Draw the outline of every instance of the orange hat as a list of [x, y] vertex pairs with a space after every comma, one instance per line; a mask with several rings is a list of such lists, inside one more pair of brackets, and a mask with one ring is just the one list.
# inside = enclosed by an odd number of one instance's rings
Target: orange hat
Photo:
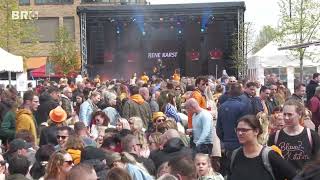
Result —
[[160, 117], [162, 117], [166, 118], [166, 115], [162, 112], [154, 112], [152, 117], [152, 121], [154, 121]]
[[54, 122], [59, 123], [60, 123], [66, 120], [67, 116], [67, 115], [66, 111], [62, 109], [63, 108], [59, 106], [57, 107], [56, 108], [51, 110], [49, 114], [50, 119]]

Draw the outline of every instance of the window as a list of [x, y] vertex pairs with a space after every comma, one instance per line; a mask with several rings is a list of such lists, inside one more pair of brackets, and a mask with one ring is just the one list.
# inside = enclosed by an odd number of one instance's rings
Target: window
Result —
[[30, 0], [19, 0], [19, 5], [30, 5]]
[[73, 4], [73, 0], [35, 0], [35, 4]]
[[57, 30], [58, 32], [59, 26], [59, 18], [57, 17], [55, 18], [39, 18], [39, 19], [35, 21], [35, 25], [38, 32], [39, 37], [38, 38], [40, 42], [54, 42], [55, 40]]
[[63, 20], [63, 26], [65, 27], [69, 34], [72, 39], [75, 39], [75, 28], [74, 17], [64, 17]]

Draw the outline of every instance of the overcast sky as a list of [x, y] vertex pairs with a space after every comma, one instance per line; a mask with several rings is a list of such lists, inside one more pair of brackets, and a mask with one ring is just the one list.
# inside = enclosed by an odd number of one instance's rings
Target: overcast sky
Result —
[[[278, 15], [279, 9], [277, 3], [278, 0], [241, 0], [245, 2], [246, 6], [245, 21], [249, 22], [253, 22], [255, 26], [255, 34], [258, 34], [259, 31], [263, 25], [269, 25], [276, 26], [278, 21]], [[147, 0], [152, 4], [170, 4], [191, 3], [197, 3], [216, 2], [226, 2], [239, 1], [237, 0]]]

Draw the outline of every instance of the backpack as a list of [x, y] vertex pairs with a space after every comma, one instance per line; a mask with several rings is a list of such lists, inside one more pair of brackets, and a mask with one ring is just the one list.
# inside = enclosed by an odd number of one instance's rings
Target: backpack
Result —
[[[261, 154], [264, 167], [269, 173], [272, 177], [273, 180], [277, 180], [276, 179], [273, 172], [272, 167], [270, 163], [268, 155], [271, 150], [272, 152], [272, 148], [267, 146], [264, 146], [262, 150], [262, 153]], [[232, 152], [230, 166], [231, 173], [232, 172], [235, 158], [239, 151], [242, 150], [242, 147], [240, 147], [236, 149]]]

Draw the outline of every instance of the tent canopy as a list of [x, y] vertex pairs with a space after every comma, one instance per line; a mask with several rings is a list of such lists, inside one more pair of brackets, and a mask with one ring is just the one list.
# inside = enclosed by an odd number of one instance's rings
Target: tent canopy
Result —
[[[293, 53], [288, 50], [278, 50], [279, 47], [275, 41], [273, 41], [269, 43], [254, 55], [248, 58], [248, 65], [249, 69], [255, 69], [259, 67], [267, 68], [288, 67], [299, 67], [300, 63], [300, 62], [299, 58], [292, 55], [292, 54]], [[304, 66], [319, 66], [320, 64], [320, 58], [319, 54], [315, 54], [320, 52], [320, 47], [316, 46], [317, 47], [310, 47], [306, 50], [315, 53], [314, 57], [312, 59], [308, 57], [304, 57]]]
[[24, 71], [23, 66], [23, 60], [22, 56], [17, 56], [10, 53], [1, 48], [0, 49], [0, 72], [6, 72], [4, 71], [11, 72], [22, 72]]

